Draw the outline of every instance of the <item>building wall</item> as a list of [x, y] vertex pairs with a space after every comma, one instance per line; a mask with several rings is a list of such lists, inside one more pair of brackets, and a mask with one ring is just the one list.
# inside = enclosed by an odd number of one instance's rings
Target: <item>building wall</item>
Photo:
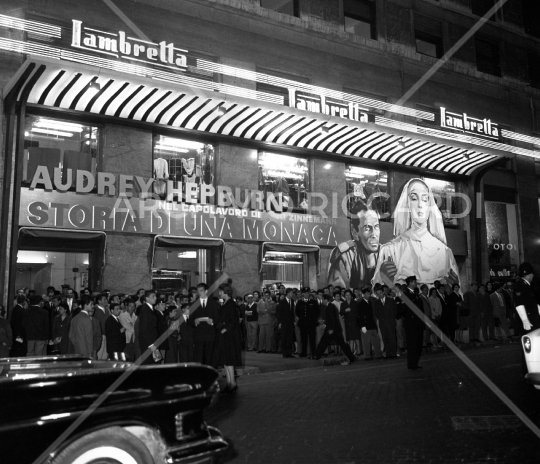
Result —
[[[409, 0], [377, 0], [379, 40], [361, 38], [343, 31], [343, 6], [340, 0], [300, 0], [300, 19], [261, 9], [256, 0], [165, 0], [158, 3], [151, 0], [116, 0], [116, 4], [149, 37], [172, 42], [184, 48], [212, 54], [221, 63], [252, 71], [260, 66], [308, 76], [313, 84], [339, 90], [345, 87], [384, 96], [390, 102], [397, 102], [436, 61], [416, 53], [414, 43], [414, 14], [422, 14], [441, 21], [445, 51], [455, 44], [478, 19], [471, 13], [468, 0], [448, 0], [441, 5]], [[444, 106], [452, 110], [492, 119], [522, 133], [534, 135], [531, 105], [540, 104], [540, 90], [527, 85], [530, 78], [526, 53], [538, 48], [540, 41], [523, 33], [521, 12], [510, 1], [504, 13], [506, 21], [485, 24], [481, 33], [500, 43], [503, 78], [477, 72], [474, 39], [464, 43], [449, 62], [413, 95], [405, 104], [412, 107], [417, 103], [433, 107]], [[152, 176], [151, 132], [107, 124], [104, 128], [104, 155], [102, 169], [107, 172], [136, 174], [147, 178]], [[149, 237], [110, 236], [103, 286], [135, 289], [150, 285]], [[29, 0], [24, 2], [5, 1], [0, 8], [0, 14], [24, 15], [22, 8], [66, 21], [76, 18], [104, 28], [128, 30], [127, 26], [101, 1], [90, 9], [86, 3], [69, 0], [56, 0], [52, 11], [51, 2]], [[536, 241], [540, 223], [536, 177], [532, 160], [519, 157], [516, 163], [515, 182], [517, 186], [524, 259], [540, 263], [540, 249]], [[256, 149], [220, 143], [216, 147], [216, 183], [242, 188], [257, 189]], [[235, 241], [226, 246], [225, 269], [239, 293], [251, 290], [260, 284], [258, 265], [259, 244]], [[344, 195], [344, 162], [326, 159], [323, 153], [313, 163], [314, 190], [329, 196], [337, 194], [338, 214], [342, 214], [341, 201]], [[403, 171], [389, 167], [393, 209], [404, 184], [412, 177], [434, 173]], [[0, 53], [0, 84], [3, 88], [24, 60], [20, 55]], [[2, 132], [0, 136], [0, 187], [5, 159], [5, 119], [1, 111]], [[330, 249], [321, 249], [321, 273], [316, 282], [319, 287], [324, 283]], [[254, 89], [254, 84], [239, 77], [224, 77], [222, 82]], [[121, 283], [122, 269], [136, 269], [129, 282]], [[463, 264], [463, 280], [470, 275], [470, 262]], [[18, 38], [19, 32], [8, 32], [8, 38]], [[468, 219], [462, 225], [467, 229]]]

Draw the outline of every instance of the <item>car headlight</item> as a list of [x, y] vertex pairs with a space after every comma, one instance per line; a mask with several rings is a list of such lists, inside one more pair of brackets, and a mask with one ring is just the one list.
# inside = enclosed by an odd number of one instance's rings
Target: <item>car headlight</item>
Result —
[[525, 352], [528, 354], [531, 352], [532, 346], [532, 342], [530, 338], [531, 337], [526, 336], [524, 337], [523, 338], [523, 344]]

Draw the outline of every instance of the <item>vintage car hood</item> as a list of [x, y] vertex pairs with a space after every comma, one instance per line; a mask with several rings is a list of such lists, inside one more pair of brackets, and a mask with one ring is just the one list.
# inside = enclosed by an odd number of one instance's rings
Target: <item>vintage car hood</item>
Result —
[[[91, 361], [83, 359], [56, 362], [12, 363], [0, 363], [0, 395], [10, 401], [0, 401], [0, 433], [5, 426], [23, 425], [29, 420], [53, 417], [58, 414], [76, 416], [89, 407], [118, 379], [132, 366], [128, 363]], [[154, 366], [140, 366], [131, 373], [99, 408], [109, 410], [135, 404], [150, 406], [150, 403], [177, 402], [183, 397], [188, 398], [198, 394], [203, 394], [214, 384], [218, 373], [210, 367], [192, 363]]]

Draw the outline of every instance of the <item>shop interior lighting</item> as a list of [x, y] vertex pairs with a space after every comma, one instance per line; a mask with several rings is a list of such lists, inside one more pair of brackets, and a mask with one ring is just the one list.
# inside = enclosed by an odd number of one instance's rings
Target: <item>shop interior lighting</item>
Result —
[[197, 257], [197, 252], [195, 251], [185, 251], [187, 252], [182, 252], [178, 253], [178, 258], [183, 259], [196, 259]]
[[434, 179], [428, 178], [423, 178], [424, 181], [429, 187], [437, 189], [444, 189], [448, 187], [448, 182], [443, 180]]
[[161, 146], [176, 147], [190, 149], [202, 149], [204, 146], [204, 144], [197, 142], [179, 139], [164, 136], [159, 139], [158, 145]]
[[24, 133], [25, 137], [26, 137], [30, 136], [30, 132], [29, 131], [25, 131]]
[[54, 135], [64, 137], [73, 137], [74, 134], [70, 132], [66, 132], [62, 131], [45, 129], [37, 128], [32, 128], [31, 131], [34, 132], [46, 134], [50, 135]]
[[175, 147], [171, 146], [165, 146], [160, 144], [156, 144], [154, 148], [163, 151], [169, 151], [179, 153], [188, 153], [189, 151], [188, 149]]
[[[380, 171], [354, 166], [349, 166], [347, 174], [348, 174], [355, 177], [359, 177], [363, 175], [372, 176], [377, 176], [380, 172]], [[381, 173], [381, 178], [383, 175], [383, 173]]]
[[324, 169], [329, 169], [331, 168], [331, 164], [329, 163], [328, 163], [324, 165]]
[[83, 131], [83, 126], [79, 124], [67, 123], [67, 122], [51, 120], [47, 119], [41, 119], [33, 125], [37, 127], [58, 130], [62, 131], [79, 132], [79, 133]]
[[97, 139], [97, 137], [95, 133], [93, 131], [92, 133], [88, 133], [83, 136], [85, 138], [89, 138], [93, 140]]

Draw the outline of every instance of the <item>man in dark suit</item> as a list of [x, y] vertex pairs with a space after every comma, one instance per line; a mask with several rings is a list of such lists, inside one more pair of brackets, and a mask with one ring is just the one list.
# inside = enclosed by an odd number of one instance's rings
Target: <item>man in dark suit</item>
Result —
[[110, 316], [110, 312], [108, 308], [108, 295], [104, 293], [99, 295], [96, 299], [96, 304], [94, 308], [94, 318], [99, 321], [102, 337], [101, 343], [97, 353], [97, 359], [104, 360], [108, 359], [108, 353], [106, 343], [105, 327], [105, 323], [109, 316]]
[[322, 337], [315, 351], [314, 359], [319, 360], [330, 344], [335, 344], [339, 345], [351, 363], [357, 361], [348, 344], [344, 341], [342, 327], [339, 318], [339, 313], [336, 307], [330, 303], [331, 296], [325, 294], [321, 297], [326, 303], [325, 319], [323, 324], [324, 332]]
[[179, 340], [178, 346], [179, 362], [194, 362], [194, 329], [188, 322], [190, 316], [189, 313], [189, 304], [183, 304], [181, 307], [182, 314], [179, 319], [180, 323], [178, 336]]
[[78, 315], [72, 318], [69, 333], [69, 339], [73, 345], [75, 354], [79, 354], [85, 356], [92, 357], [94, 350], [94, 343], [93, 339], [94, 333], [92, 318], [91, 314], [93, 311], [94, 304], [92, 300], [89, 296], [86, 296], [81, 299], [81, 306], [82, 308]]
[[[460, 333], [458, 321], [462, 311], [462, 309], [468, 310], [464, 307], [463, 298], [459, 293], [460, 287], [457, 283], [452, 286], [452, 292], [448, 295], [447, 300], [447, 311], [449, 319], [447, 322], [447, 326], [449, 329], [449, 337], [452, 342], [457, 343], [462, 343], [461, 335]], [[456, 341], [456, 331], [458, 331], [458, 336], [460, 339]]]
[[[406, 306], [404, 317], [404, 322], [407, 340], [407, 365], [408, 369], [413, 370], [422, 369], [418, 364], [422, 351], [423, 339], [424, 323], [411, 309]], [[417, 280], [415, 276], [406, 277], [406, 286], [403, 290], [403, 294], [417, 307], [419, 311], [423, 313], [423, 305], [421, 300], [415, 291], [417, 287]]]
[[215, 322], [219, 309], [219, 305], [215, 299], [209, 297], [208, 292], [208, 286], [204, 283], [199, 283], [197, 287], [198, 299], [194, 304], [196, 309], [191, 314], [188, 321], [194, 328], [194, 361], [204, 364], [210, 364], [212, 356], [215, 333], [214, 320]]
[[357, 319], [358, 326], [361, 328], [362, 335], [361, 335], [364, 354], [364, 360], [369, 361], [372, 359], [371, 354], [371, 346], [373, 348], [375, 359], [379, 359], [382, 358], [381, 346], [380, 339], [371, 301], [371, 288], [366, 286], [361, 289], [362, 293], [362, 298], [359, 302], [359, 307]]
[[448, 304], [448, 296], [444, 288], [438, 280], [434, 282], [434, 286], [437, 291], [436, 295], [439, 299], [441, 303], [442, 312], [440, 322], [440, 328], [443, 333], [449, 338], [453, 339], [454, 336], [451, 337], [451, 333], [453, 329], [454, 325], [452, 323], [452, 316], [451, 316]]
[[42, 356], [46, 355], [46, 348], [49, 337], [49, 321], [47, 311], [42, 308], [43, 304], [42, 297], [35, 295], [30, 298], [30, 307], [24, 313], [22, 323], [27, 339], [27, 356]]
[[293, 299], [293, 288], [286, 288], [285, 298], [280, 301], [277, 308], [276, 316], [278, 324], [278, 330], [281, 330], [281, 338], [283, 358], [293, 358], [292, 350], [295, 325], [295, 305]]
[[13, 343], [10, 355], [13, 357], [21, 357], [26, 356], [27, 350], [27, 342], [26, 337], [22, 323], [25, 309], [24, 308], [26, 301], [26, 297], [23, 295], [18, 295], [16, 299], [16, 304], [13, 309], [11, 315], [11, 320], [10, 322], [12, 331]]
[[311, 355], [313, 357], [316, 349], [316, 328], [318, 323], [319, 311], [317, 301], [309, 298], [309, 287], [302, 288], [302, 299], [297, 301], [295, 313], [298, 320], [297, 324], [300, 330], [301, 336], [301, 341], [302, 349], [300, 357], [307, 357], [307, 353], [308, 337], [310, 345]]
[[107, 347], [109, 359], [122, 359], [121, 355], [124, 351], [126, 346], [126, 339], [124, 333], [126, 329], [122, 325], [119, 319], [121, 312], [120, 305], [117, 303], [111, 303], [110, 308], [111, 316], [105, 321], [105, 333], [107, 341]]
[[386, 359], [393, 359], [397, 357], [397, 336], [396, 332], [397, 320], [397, 307], [395, 302], [392, 298], [388, 297], [384, 287], [389, 288], [385, 285], [384, 285], [376, 289], [377, 298], [373, 305], [373, 311], [375, 316], [379, 321], [379, 326], [384, 345]]
[[[147, 357], [141, 364], [155, 364], [154, 354], [155, 352], [159, 353], [158, 347], [155, 343], [159, 337], [157, 316], [153, 307], [157, 299], [155, 291], [150, 290], [145, 292], [145, 302], [139, 307], [138, 326], [138, 340], [139, 348], [142, 355], [149, 348], [152, 350], [153, 354]], [[160, 355], [155, 354], [156, 359], [160, 357]]]

